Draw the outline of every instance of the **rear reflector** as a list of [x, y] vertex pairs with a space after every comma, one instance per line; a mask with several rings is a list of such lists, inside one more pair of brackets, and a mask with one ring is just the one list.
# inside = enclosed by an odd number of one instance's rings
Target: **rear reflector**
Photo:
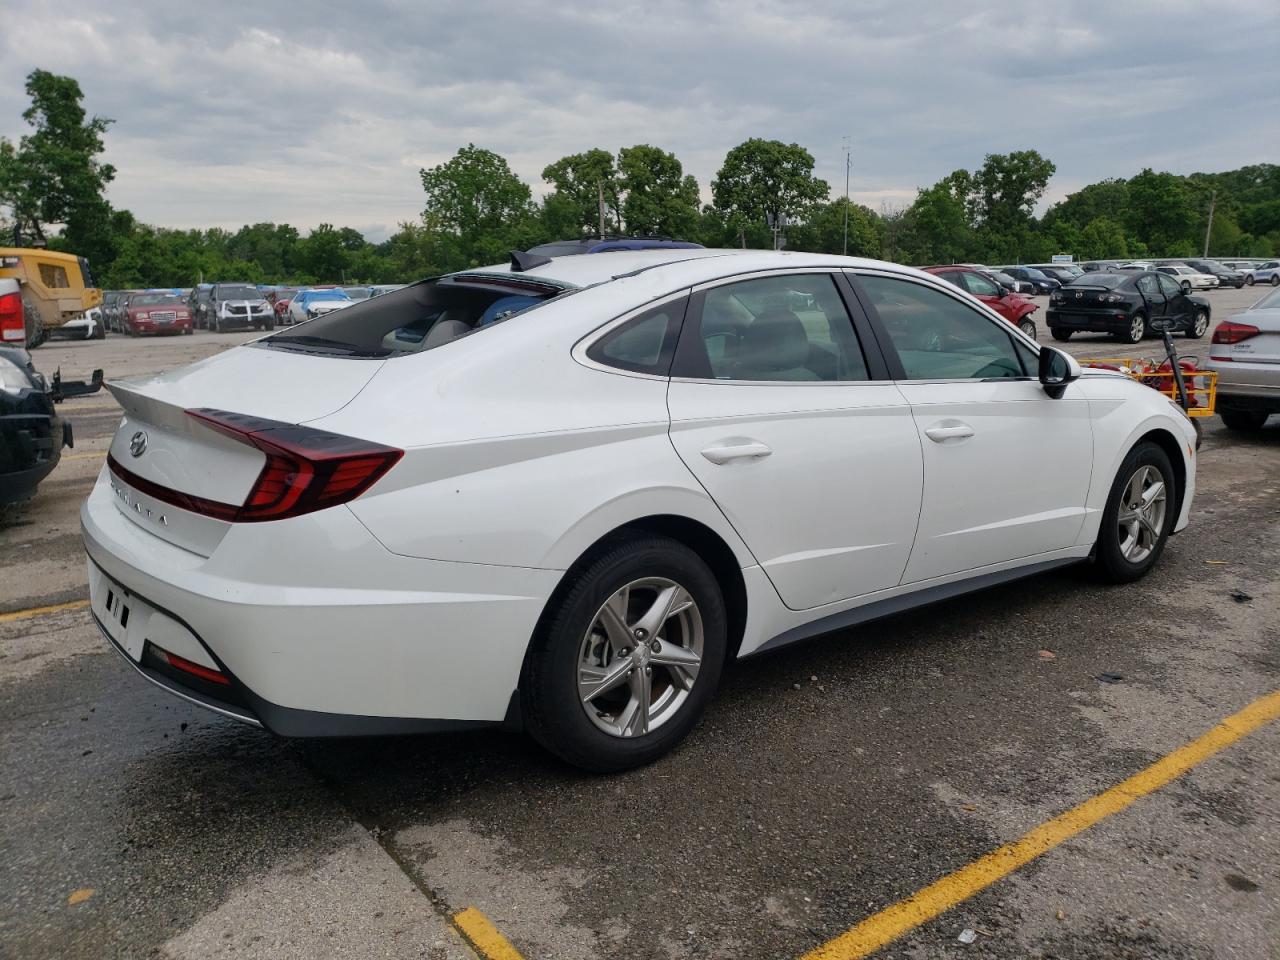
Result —
[[225, 685], [230, 685], [229, 677], [219, 671], [200, 665], [156, 646], [156, 651], [160, 653], [171, 667], [192, 675], [208, 682]]
[[1234, 344], [1251, 338], [1260, 335], [1260, 329], [1253, 325], [1224, 321], [1217, 326], [1213, 332], [1210, 343], [1219, 344]]
[[205, 408], [187, 411], [188, 415], [210, 429], [261, 451], [267, 460], [242, 504], [233, 504], [197, 497], [148, 481], [125, 468], [111, 455], [107, 464], [115, 475], [148, 496], [196, 513], [231, 522], [255, 522], [286, 519], [351, 501], [367, 491], [404, 455], [401, 450], [322, 430]]
[[20, 292], [13, 292], [0, 296], [0, 342], [12, 343], [25, 341], [26, 337], [24, 310]]

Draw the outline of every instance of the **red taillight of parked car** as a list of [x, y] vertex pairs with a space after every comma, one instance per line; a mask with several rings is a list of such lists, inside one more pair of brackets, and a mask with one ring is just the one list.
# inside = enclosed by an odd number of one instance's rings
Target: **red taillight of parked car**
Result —
[[349, 502], [364, 493], [402, 458], [402, 450], [313, 428], [205, 408], [186, 411], [188, 415], [208, 428], [261, 451], [267, 459], [243, 503], [230, 504], [193, 496], [154, 483], [129, 471], [112, 456], [107, 462], [113, 473], [144, 494], [186, 510], [230, 522], [257, 522], [286, 519]]
[[20, 292], [13, 292], [0, 296], [0, 342], [9, 343], [23, 343], [26, 338], [24, 310]]
[[1210, 343], [1219, 344], [1235, 344], [1259, 335], [1261, 331], [1256, 326], [1228, 321], [1224, 321], [1217, 326], [1213, 332]]

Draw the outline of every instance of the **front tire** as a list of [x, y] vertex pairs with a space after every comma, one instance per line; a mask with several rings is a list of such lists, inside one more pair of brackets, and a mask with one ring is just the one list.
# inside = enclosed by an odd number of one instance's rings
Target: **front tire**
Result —
[[1030, 320], [1021, 320], [1018, 325], [1020, 330], [1032, 340], [1037, 340], [1036, 330], [1036, 326], [1034, 322]]
[[1280, 273], [1276, 273], [1271, 276], [1270, 284], [1273, 286], [1280, 286]]
[[1254, 285], [1256, 281], [1255, 277], [1251, 274], [1246, 276], [1245, 283], [1249, 286]]
[[1177, 501], [1175, 475], [1164, 449], [1147, 440], [1135, 446], [1124, 460], [1113, 483], [1104, 512], [1095, 551], [1095, 562], [1100, 578], [1109, 583], [1127, 583], [1143, 577], [1159, 560], [1176, 519], [1174, 506]]
[[674, 747], [693, 728], [718, 686], [727, 646], [727, 619], [719, 584], [703, 560], [683, 543], [655, 535], [639, 533], [609, 542], [580, 565], [552, 599], [537, 628], [521, 676], [522, 713], [530, 734], [543, 746], [571, 764], [594, 772], [617, 772], [653, 762]]
[[1264, 411], [1238, 410], [1219, 410], [1219, 414], [1226, 427], [1233, 431], [1251, 433], [1262, 429], [1268, 418], [1268, 414]]
[[1192, 323], [1185, 332], [1185, 337], [1189, 339], [1201, 339], [1207, 330], [1209, 325], [1209, 318], [1207, 312], [1199, 309], [1195, 314]]
[[1054, 340], [1062, 342], [1067, 342], [1072, 338], [1073, 331], [1066, 329], [1050, 327], [1050, 331]]
[[1141, 342], [1146, 332], [1146, 315], [1141, 311], [1137, 311], [1130, 320], [1127, 330], [1120, 335], [1121, 339], [1130, 344], [1137, 344]]

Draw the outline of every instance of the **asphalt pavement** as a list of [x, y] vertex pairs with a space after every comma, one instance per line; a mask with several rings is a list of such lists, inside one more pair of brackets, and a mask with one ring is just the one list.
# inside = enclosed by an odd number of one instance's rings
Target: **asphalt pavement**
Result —
[[[1156, 572], [1136, 585], [1101, 587], [1081, 568], [1040, 576], [732, 665], [703, 723], [675, 753], [651, 767], [616, 777], [589, 776], [564, 766], [519, 735], [482, 734], [344, 741], [284, 741], [194, 708], [149, 686], [103, 644], [87, 621], [85, 575], [76, 517], [119, 415], [107, 394], [66, 402], [78, 444], [29, 505], [4, 514], [0, 540], [0, 957], [289, 957], [762, 958], [797, 958], [1084, 803], [1194, 741], [1225, 718], [1280, 689], [1280, 422], [1249, 438], [1207, 419], [1192, 526], [1172, 540]], [[996, 876], [879, 950], [882, 958], [1277, 958], [1280, 941], [1280, 723], [1264, 723], [1246, 735], [1218, 740], [1185, 774], [1147, 792], [1008, 875]], [[39, 368], [78, 378], [101, 366], [111, 378], [171, 368], [250, 337], [199, 333], [185, 338], [47, 344], [34, 354]], [[1080, 336], [1066, 346], [1075, 355], [1158, 356], [1158, 340], [1133, 347]], [[1255, 290], [1209, 292], [1216, 319], [1261, 295]], [[1182, 351], [1204, 355], [1208, 342], [1179, 340]]]

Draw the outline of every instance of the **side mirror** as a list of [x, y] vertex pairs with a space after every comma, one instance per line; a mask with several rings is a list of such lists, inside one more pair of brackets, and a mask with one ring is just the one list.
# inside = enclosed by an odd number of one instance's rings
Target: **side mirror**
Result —
[[1046, 392], [1051, 398], [1058, 399], [1063, 395], [1068, 384], [1081, 376], [1081, 368], [1075, 359], [1068, 354], [1051, 347], [1042, 346], [1039, 354], [1038, 377]]

